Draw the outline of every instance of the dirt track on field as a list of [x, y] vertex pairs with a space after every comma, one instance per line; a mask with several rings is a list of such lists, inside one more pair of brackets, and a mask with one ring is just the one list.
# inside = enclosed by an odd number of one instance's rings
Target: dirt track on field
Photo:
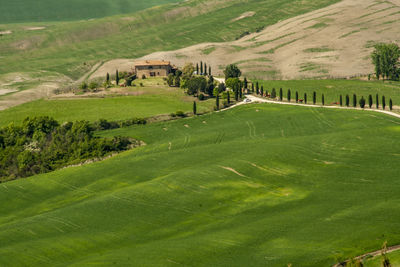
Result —
[[[369, 56], [376, 42], [400, 42], [400, 0], [383, 1], [371, 0], [344, 0], [336, 4], [280, 22], [266, 28], [260, 32], [249, 35], [237, 41], [221, 43], [204, 43], [173, 51], [152, 53], [140, 59], [163, 59], [172, 61], [175, 65], [182, 66], [186, 61], [197, 62], [203, 61], [212, 66], [214, 76], [222, 73], [220, 68], [230, 63], [236, 63], [248, 77], [271, 79], [290, 79], [336, 77], [346, 77], [362, 75], [366, 75], [373, 72], [373, 67]], [[91, 76], [94, 77], [104, 76], [107, 72], [112, 73], [117, 69], [124, 70], [131, 70], [134, 60], [130, 59], [117, 59], [106, 63]], [[249, 11], [243, 14], [243, 19], [252, 14], [257, 11]]]

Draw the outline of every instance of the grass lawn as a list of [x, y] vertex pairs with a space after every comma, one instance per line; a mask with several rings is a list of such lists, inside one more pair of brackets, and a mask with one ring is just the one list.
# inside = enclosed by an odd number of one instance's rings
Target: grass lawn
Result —
[[[116, 120], [120, 120], [132, 118], [142, 118], [165, 114], [175, 113], [177, 111], [192, 112], [193, 106], [193, 102], [196, 98], [185, 95], [182, 89], [177, 88], [159, 87], [148, 87], [132, 87], [124, 89], [128, 93], [136, 92], [140, 95], [130, 96], [110, 95], [103, 98], [99, 97], [65, 98], [67, 99], [44, 99], [31, 102], [1, 111], [0, 112], [0, 125], [3, 126], [12, 122], [19, 123], [27, 117], [44, 116], [50, 116], [61, 122], [69, 121], [84, 120], [94, 121], [99, 119]], [[215, 99], [197, 102], [197, 111], [200, 113], [212, 110], [215, 103]], [[149, 78], [145, 83], [153, 83]]]
[[304, 93], [307, 93], [308, 103], [312, 103], [312, 95], [314, 91], [317, 92], [317, 102], [321, 104], [321, 95], [324, 94], [325, 98], [325, 103], [328, 104], [335, 102], [339, 102], [340, 94], [343, 94], [343, 103], [345, 103], [345, 97], [347, 93], [350, 97], [350, 105], [352, 105], [353, 94], [356, 94], [358, 101], [363, 95], [366, 100], [366, 106], [368, 106], [368, 97], [370, 93], [373, 97], [374, 106], [375, 108], [375, 99], [377, 92], [379, 95], [379, 100], [381, 104], [383, 94], [386, 98], [386, 105], [388, 108], [389, 99], [392, 98], [394, 105], [400, 105], [400, 82], [384, 81], [386, 82], [378, 81], [344, 80], [289, 80], [287, 81], [259, 81], [260, 86], [263, 85], [265, 90], [271, 93], [272, 88], [275, 88], [277, 92], [277, 96], [279, 96], [279, 88], [283, 88], [283, 92], [284, 98], [286, 98], [288, 89], [291, 89], [291, 97], [293, 102], [295, 99], [295, 92], [299, 91], [299, 98], [304, 99]]
[[[377, 256], [377, 257], [364, 261], [364, 267], [381, 267], [382, 259], [382, 257], [381, 256]], [[397, 251], [387, 254], [388, 259], [389, 257], [390, 262], [392, 265], [394, 267], [400, 266], [400, 251]]]
[[352, 110], [336, 110], [268, 104], [244, 105], [227, 111], [192, 118], [133, 127], [99, 133], [104, 136], [125, 135], [143, 139], [147, 145], [104, 161], [10, 182], [0, 185], [0, 234], [0, 265], [13, 266], [97, 265], [138, 266], [275, 266], [329, 266], [339, 259], [349, 258], [379, 248], [386, 239], [391, 246], [400, 243], [400, 219], [398, 211], [400, 207], [399, 155], [400, 147], [400, 120], [381, 114]]

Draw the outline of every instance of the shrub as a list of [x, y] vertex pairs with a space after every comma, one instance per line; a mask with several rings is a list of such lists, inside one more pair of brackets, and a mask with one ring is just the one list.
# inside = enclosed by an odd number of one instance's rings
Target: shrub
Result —
[[175, 115], [178, 117], [184, 117], [187, 115], [182, 111], [176, 111]]
[[98, 88], [98, 83], [97, 83], [93, 81], [91, 82], [90, 82], [89, 86], [88, 84], [89, 89], [93, 91], [94, 90]]
[[79, 89], [83, 90], [84, 92], [88, 87], [88, 86], [86, 82], [82, 82], [80, 85]]
[[141, 78], [144, 79], [146, 79], [146, 75], [144, 73]]
[[202, 94], [199, 94], [198, 99], [201, 101], [205, 100], [205, 98], [204, 94], [200, 93]]
[[271, 98], [274, 99], [276, 98], [276, 91], [274, 87], [271, 92]]

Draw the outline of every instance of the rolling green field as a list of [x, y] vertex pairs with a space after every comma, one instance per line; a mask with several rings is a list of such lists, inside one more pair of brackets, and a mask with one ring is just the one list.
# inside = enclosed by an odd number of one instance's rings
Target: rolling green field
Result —
[[[400, 266], [400, 252], [398, 251], [397, 251], [387, 254], [388, 259], [389, 257], [390, 262], [392, 265], [394, 267]], [[381, 265], [382, 257], [380, 256], [378, 256], [372, 259], [366, 260], [364, 266], [367, 267], [379, 267], [383, 266]]]
[[[254, 32], [258, 29], [285, 19], [338, 2], [340, 0], [306, 0], [302, 1], [292, 0], [243, 0], [221, 1], [191, 0], [175, 5], [165, 5], [159, 8], [149, 9], [135, 13], [85, 21], [7, 24], [0, 24], [0, 31], [12, 31], [12, 34], [3, 35], [0, 40], [0, 55], [2, 63], [0, 67], [0, 74], [16, 72], [30, 72], [34, 70], [46, 70], [63, 74], [75, 80], [90, 70], [92, 66], [101, 61], [118, 58], [136, 58], [152, 52], [176, 49], [203, 42], [221, 42], [235, 39], [245, 31]], [[247, 11], [256, 11], [256, 15], [237, 21], [232, 21]], [[41, 30], [31, 31], [27, 27], [46, 27]]]
[[141, 266], [286, 266], [289, 262], [296, 266], [329, 266], [337, 261], [380, 248], [385, 239], [391, 245], [400, 243], [399, 221], [400, 185], [399, 179], [400, 120], [381, 114], [352, 110], [335, 110], [267, 104], [243, 105], [227, 111], [191, 118], [99, 133], [104, 136], [124, 135], [142, 139], [147, 145], [104, 161], [19, 180], [0, 185], [0, 218], [0, 265], [13, 266], [52, 266], [59, 265], [82, 266], [94, 265]]
[[374, 106], [375, 108], [375, 97], [378, 92], [380, 103], [384, 94], [386, 98], [386, 106], [389, 102], [389, 98], [392, 98], [394, 105], [400, 105], [400, 83], [392, 81], [373, 81], [351, 80], [288, 80], [286, 81], [259, 81], [260, 86], [263, 85], [265, 89], [271, 92], [272, 88], [276, 89], [278, 96], [279, 92], [279, 88], [282, 88], [284, 97], [286, 98], [288, 89], [291, 89], [292, 101], [295, 99], [295, 92], [299, 91], [299, 98], [304, 99], [304, 93], [307, 93], [308, 97], [308, 103], [312, 103], [312, 95], [314, 91], [317, 92], [317, 102], [321, 104], [321, 95], [325, 94], [325, 103], [328, 104], [335, 102], [339, 102], [340, 94], [343, 94], [343, 103], [345, 103], [345, 97], [347, 93], [350, 97], [350, 102], [352, 105], [352, 98], [353, 94], [356, 94], [359, 100], [363, 95], [366, 100], [368, 106], [368, 97], [370, 93], [373, 97]]
[[35, 1], [19, 0], [8, 1], [4, 0], [0, 0], [0, 24], [12, 23], [29, 22], [63, 21], [68, 20], [76, 20], [96, 18], [139, 11], [150, 7], [168, 3], [179, 2], [179, 0], [111, 0], [87, 0], [83, 1], [79, 0], [70, 0], [66, 1], [40, 0]]
[[[43, 99], [30, 102], [8, 109], [0, 111], [0, 126], [6, 125], [12, 122], [17, 123], [21, 123], [26, 117], [45, 116], [50, 116], [61, 122], [82, 120], [95, 121], [100, 119], [115, 120], [123, 120], [133, 118], [144, 118], [164, 114], [174, 113], [177, 111], [192, 112], [193, 102], [196, 98], [185, 95], [182, 89], [178, 88], [158, 87], [133, 87], [125, 88], [126, 92], [135, 92], [139, 95], [132, 96], [110, 95], [103, 98], [99, 97], [91, 97], [56, 99]], [[197, 111], [200, 113], [212, 110], [215, 103], [215, 99], [211, 99], [206, 101], [201, 101], [197, 103]]]

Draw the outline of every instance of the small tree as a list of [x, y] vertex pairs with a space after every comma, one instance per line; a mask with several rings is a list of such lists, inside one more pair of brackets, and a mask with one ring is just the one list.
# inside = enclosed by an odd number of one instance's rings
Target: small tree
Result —
[[366, 101], [365, 100], [363, 96], [362, 97], [359, 101], [359, 104], [362, 109], [364, 109]]
[[230, 93], [228, 90], [227, 95], [227, 103], [230, 104]]
[[167, 82], [168, 86], [172, 87], [174, 85], [175, 77], [173, 73], [170, 73], [167, 77]]
[[193, 101], [193, 114], [196, 115], [197, 113], [197, 106], [196, 101]]
[[119, 85], [119, 73], [117, 69], [116, 71], [116, 79], [115, 77], [116, 81], [116, 85]]
[[282, 101], [283, 99], [283, 92], [282, 88], [280, 88], [279, 95], [279, 100]]
[[229, 64], [224, 71], [225, 77], [225, 79], [232, 78], [239, 78], [241, 76], [241, 72], [239, 68], [234, 64]]
[[203, 63], [201, 60], [200, 65], [200, 75], [203, 75]]
[[243, 91], [241, 87], [239, 87], [239, 95], [240, 99], [242, 99], [242, 95]]
[[291, 100], [291, 90], [289, 89], [288, 88], [287, 97], [288, 102], [292, 101]]
[[296, 103], [298, 103], [299, 98], [298, 91], [296, 91], [295, 96]]
[[254, 93], [254, 83], [252, 83], [252, 93]]
[[244, 79], [244, 88], [247, 89], [248, 89], [248, 82], [246, 76]]
[[356, 94], [353, 94], [353, 107], [355, 108], [357, 105], [357, 98]]
[[205, 62], [204, 67], [204, 75], [207, 75], [207, 65]]
[[271, 98], [274, 99], [276, 98], [276, 91], [274, 87], [271, 92]]
[[385, 96], [382, 96], [382, 108], [384, 111], [386, 107], [386, 103]]
[[307, 104], [307, 93], [304, 93], [304, 103]]
[[313, 103], [315, 106], [316, 102], [316, 93], [314, 90], [313, 95]]
[[391, 98], [389, 101], [389, 108], [391, 112], [393, 108], [393, 103]]
[[235, 97], [235, 101], [238, 101], [239, 99], [239, 94], [238, 85], [236, 85], [234, 89]]
[[368, 104], [370, 109], [371, 109], [373, 104], [373, 100], [372, 95], [369, 95], [368, 100]]
[[216, 97], [216, 109], [219, 110], [219, 93]]
[[226, 87], [224, 83], [220, 83], [219, 85], [218, 83], [218, 92], [221, 93], [225, 91], [226, 91]]
[[340, 101], [340, 106], [343, 106], [343, 98], [341, 94], [340, 96], [340, 100], [339, 103]]
[[264, 96], [264, 89], [262, 85], [261, 88], [261, 93], [260, 91], [261, 96]]
[[211, 69], [211, 66], [209, 66], [208, 75], [212, 76], [210, 75], [212, 75]]
[[199, 65], [200, 64], [196, 63], [196, 74], [199, 75]]
[[346, 106], [349, 107], [350, 103], [350, 99], [349, 95], [346, 95]]
[[324, 94], [322, 94], [322, 100], [321, 98], [322, 102], [323, 107], [325, 103]]
[[376, 108], [379, 109], [379, 97], [377, 93], [376, 96]]
[[257, 80], [256, 85], [256, 94], [259, 95], [259, 84]]
[[106, 83], [108, 84], [110, 81], [110, 76], [108, 72], [106, 75]]

